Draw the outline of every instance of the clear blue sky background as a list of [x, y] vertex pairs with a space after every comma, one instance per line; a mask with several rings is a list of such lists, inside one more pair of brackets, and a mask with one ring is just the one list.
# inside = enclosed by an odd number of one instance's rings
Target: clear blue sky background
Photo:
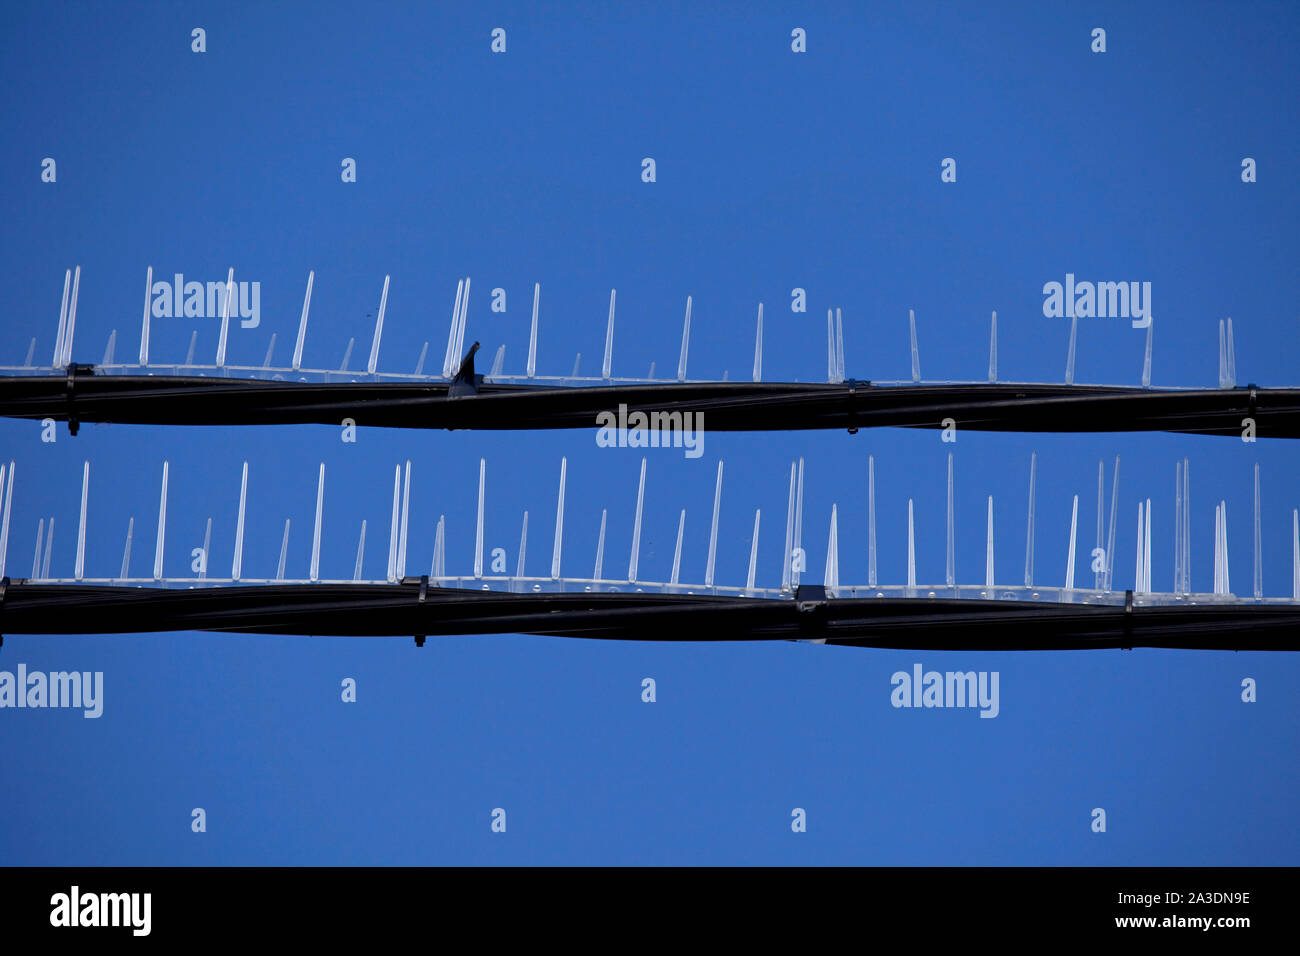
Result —
[[[1153, 283], [1156, 385], [1215, 385], [1218, 319], [1234, 318], [1239, 381], [1295, 385], [1299, 10], [1292, 3], [966, 4], [6, 4], [0, 22], [6, 118], [0, 133], [0, 251], [7, 292], [0, 362], [21, 363], [31, 338], [49, 362], [65, 268], [83, 266], [74, 359], [98, 362], [113, 328], [119, 357], [136, 352], [145, 272], [261, 282], [261, 327], [231, 330], [229, 362], [260, 364], [273, 331], [279, 363], [291, 350], [308, 269], [317, 270], [305, 364], [336, 367], [353, 335], [352, 369], [363, 368], [383, 275], [392, 274], [380, 368], [410, 371], [423, 341], [440, 368], [457, 277], [474, 277], [467, 336], [520, 371], [526, 354], [532, 283], [542, 282], [540, 371], [599, 368], [609, 288], [619, 289], [614, 372], [675, 369], [685, 297], [694, 296], [691, 376], [749, 375], [757, 303], [766, 302], [766, 379], [825, 379], [824, 309], [843, 307], [848, 375], [883, 380], [909, 376], [907, 309], [916, 309], [924, 378], [983, 379], [991, 309], [999, 312], [1002, 378], [1061, 381], [1069, 322], [1042, 316], [1042, 284], [1065, 276]], [[0, 668], [103, 670], [104, 717], [52, 710], [0, 711], [0, 862], [22, 864], [463, 863], [1296, 864], [1298, 659], [1282, 654], [1119, 651], [1019, 654], [890, 652], [793, 644], [624, 644], [521, 637], [359, 640], [171, 634], [115, 637], [5, 637]], [[322, 575], [350, 577], [359, 521], [369, 520], [366, 576], [384, 576], [392, 465], [412, 460], [410, 571], [426, 571], [438, 514], [448, 515], [448, 570], [470, 572], [478, 457], [488, 459], [488, 547], [505, 547], [513, 570], [522, 511], [531, 512], [530, 573], [546, 570], [560, 457], [570, 462], [564, 571], [590, 574], [601, 507], [610, 509], [606, 569], [627, 561], [640, 451], [597, 449], [593, 433], [363, 432], [350, 446], [330, 427], [217, 429], [90, 426], [42, 445], [36, 423], [0, 422], [0, 450], [18, 463], [8, 573], [26, 576], [39, 517], [57, 517], [52, 571], [71, 575], [82, 461], [92, 462], [86, 573], [116, 574], [128, 517], [136, 517], [135, 573], [150, 565], [162, 461], [171, 461], [166, 573], [181, 575], [213, 516], [213, 574], [230, 567], [241, 461], [251, 463], [245, 573], [273, 576], [284, 518], [292, 518], [288, 576], [306, 575], [317, 465], [328, 465]], [[1234, 591], [1250, 589], [1251, 466], [1262, 464], [1265, 593], [1288, 596], [1297, 445], [1174, 436], [939, 435], [900, 431], [707, 436], [703, 459], [650, 450], [641, 576], [667, 578], [680, 508], [688, 509], [683, 579], [703, 577], [716, 460], [726, 459], [717, 579], [743, 584], [754, 508], [763, 508], [759, 583], [779, 584], [788, 462], [805, 456], [807, 581], [820, 580], [831, 503], [839, 504], [842, 581], [866, 582], [866, 455], [877, 455], [881, 581], [904, 583], [907, 497], [918, 500], [918, 577], [943, 581], [945, 453], [956, 452], [958, 578], [982, 582], [985, 496], [995, 495], [998, 581], [1022, 580], [1029, 453], [1039, 451], [1038, 581], [1063, 583], [1072, 495], [1080, 495], [1080, 568], [1094, 542], [1097, 461], [1122, 455], [1116, 587], [1133, 586], [1136, 502], [1152, 498], [1155, 587], [1172, 587], [1175, 460], [1191, 458], [1194, 588], [1210, 590], [1214, 503], [1227, 500]], [[927, 668], [1000, 671], [1001, 714], [891, 708], [889, 675], [919, 661]], [[1080, 321], [1077, 381], [1137, 383], [1145, 335], [1122, 320]], [[192, 329], [207, 362], [217, 347], [215, 319], [155, 320], [151, 355], [182, 361]], [[1258, 183], [1240, 182], [1242, 157], [1257, 159]], [[206, 28], [208, 53], [190, 52], [191, 28]], [[489, 32], [506, 28], [508, 53], [492, 55]], [[358, 680], [358, 703], [340, 702], [342, 678]], [[1258, 703], [1240, 702], [1242, 678], [1258, 680]], [[1108, 810], [1108, 833], [1090, 832], [1092, 808]], [[1092, 28], [1107, 29], [1107, 53], [1089, 52]], [[492, 808], [507, 809], [507, 833], [489, 832]], [[942, 158], [957, 159], [958, 182], [940, 183]], [[491, 288], [507, 290], [507, 312], [488, 311]], [[791, 313], [792, 288], [807, 289], [808, 313]], [[657, 679], [658, 702], [640, 701], [641, 678]], [[358, 182], [340, 182], [342, 158], [357, 159]], [[193, 807], [207, 810], [208, 833], [190, 832]], [[792, 28], [807, 30], [808, 53], [791, 53]], [[45, 156], [57, 159], [57, 184], [39, 181]], [[791, 833], [792, 808], [807, 809], [808, 832]], [[640, 181], [645, 156], [657, 160], [657, 183]]]

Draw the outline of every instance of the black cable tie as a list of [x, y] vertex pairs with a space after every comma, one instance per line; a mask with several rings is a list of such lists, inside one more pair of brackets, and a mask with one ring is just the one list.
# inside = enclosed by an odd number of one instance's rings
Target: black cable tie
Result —
[[[10, 578], [6, 576], [0, 580], [0, 613], [2, 613], [4, 605], [6, 593], [10, 582]], [[0, 634], [0, 647], [3, 647], [3, 634]]]
[[79, 423], [76, 416], [75, 407], [75, 382], [77, 367], [74, 363], [69, 363], [67, 370], [66, 384], [67, 422], [70, 435], [75, 437], [79, 430]]
[[72, 436], [77, 436], [79, 429], [79, 423], [75, 407], [75, 385], [76, 377], [80, 374], [94, 374], [94, 364], [83, 364], [69, 363], [66, 372], [66, 393], [67, 417], [69, 432]]
[[[425, 604], [427, 595], [429, 578], [426, 574], [420, 577], [420, 585], [418, 602], [421, 607]], [[417, 647], [424, 647], [426, 636], [422, 634], [415, 634], [414, 640]]]
[[1129, 646], [1121, 646], [1125, 650], [1131, 650], [1132, 625], [1134, 606], [1134, 592], [1131, 590], [1126, 590], [1125, 594], [1124, 623], [1124, 636], [1126, 640], [1130, 642]]

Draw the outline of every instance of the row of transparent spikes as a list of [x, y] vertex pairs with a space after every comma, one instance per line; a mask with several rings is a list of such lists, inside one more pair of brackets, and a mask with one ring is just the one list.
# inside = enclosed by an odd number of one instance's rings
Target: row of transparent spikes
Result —
[[[473, 575], [447, 575], [445, 515], [438, 518], [429, 579], [442, 586], [514, 590], [662, 590], [666, 592], [790, 597], [808, 564], [802, 544], [804, 462], [791, 463], [780, 589], [760, 588], [756, 583], [761, 508], [755, 511], [745, 587], [718, 585], [714, 581], [724, 462], [718, 462], [705, 576], [702, 583], [682, 583], [680, 576], [686, 512], [681, 510], [670, 578], [665, 582], [642, 582], [639, 564], [647, 459], [641, 462], [627, 578], [613, 579], [604, 574], [607, 510], [602, 510], [594, 569], [590, 578], [563, 578], [561, 571], [568, 458], [562, 457], [549, 578], [525, 576], [529, 512], [524, 511], [515, 576], [484, 574], [486, 462], [480, 459]], [[958, 585], [955, 574], [954, 469], [951, 452], [947, 462], [946, 569], [942, 588], [917, 583], [913, 498], [908, 500], [907, 580], [905, 586], [881, 586], [877, 579], [876, 505], [874, 456], [868, 457], [868, 578], [865, 586], [840, 583], [837, 504], [832, 505], [823, 583], [830, 596], [863, 596], [869, 593], [979, 597], [1031, 594], [1036, 599], [1043, 590], [1034, 580], [1037, 454], [1031, 454], [1029, 482], [1024, 590], [994, 585], [993, 497], [988, 497], [984, 585]], [[74, 577], [50, 577], [55, 518], [39, 519], [31, 577], [34, 582], [145, 583], [186, 586], [285, 581], [290, 521], [286, 518], [275, 579], [245, 578], [242, 573], [249, 464], [243, 462], [231, 575], [226, 580], [207, 577], [213, 518], [207, 519], [196, 578], [164, 577], [169, 462], [163, 464], [152, 578], [129, 577], [134, 518], [129, 520], [120, 574], [115, 578], [85, 578], [84, 570], [90, 463], [84, 464]], [[1079, 495], [1073, 497], [1066, 576], [1057, 600], [1112, 600], [1120, 459], [1115, 457], [1108, 521], [1105, 527], [1105, 468], [1098, 462], [1096, 548], [1092, 553], [1093, 589], [1075, 587]], [[1191, 541], [1189, 461], [1185, 458], [1176, 464], [1174, 574], [1172, 591], [1163, 593], [1175, 600], [1191, 599]], [[386, 583], [406, 579], [411, 465], [395, 465]], [[1154, 596], [1151, 556], [1152, 507], [1150, 498], [1138, 503], [1134, 593]], [[1233, 601], [1229, 575], [1227, 507], [1221, 499], [1215, 509], [1213, 598]], [[0, 578], [5, 576], [15, 465], [0, 465]], [[1258, 462], [1254, 467], [1253, 548], [1253, 600], [1263, 600], [1260, 479]], [[319, 583], [326, 466], [320, 463], [309, 575], [297, 583]], [[1292, 602], [1300, 602], [1300, 511], [1292, 510]], [[367, 524], [362, 520], [352, 581], [361, 583]]]
[[[198, 332], [193, 331], [184, 365], [149, 363], [149, 341], [153, 280], [152, 266], [148, 270], [137, 365], [115, 362], [117, 330], [111, 331], [99, 370], [125, 372], [142, 369], [209, 369], [224, 373], [230, 371], [281, 378], [286, 374], [308, 376], [352, 375], [348, 369], [356, 339], [351, 337], [338, 370], [303, 369], [301, 365], [315, 272], [310, 271], [290, 367], [271, 366], [277, 335], [273, 332], [262, 366], [228, 366], [226, 360], [231, 304], [234, 298], [234, 270], [230, 267], [222, 301], [222, 319], [214, 364], [195, 365], [194, 358]], [[390, 279], [385, 275], [365, 374], [372, 377], [406, 380], [451, 380], [459, 368], [464, 345], [471, 279], [459, 280], [441, 376], [424, 375], [429, 342], [425, 341], [412, 375], [377, 372]], [[536, 376], [540, 286], [534, 286], [528, 357], [525, 376], [503, 375], [505, 344], [499, 346], [486, 379], [503, 382], [535, 379], [555, 383], [588, 383], [601, 381], [648, 382], [673, 380], [655, 378], [653, 362], [646, 379], [612, 378], [616, 291], [611, 289], [601, 377], [579, 378], [580, 352], [569, 376]], [[81, 269], [67, 270], [51, 366], [33, 367], [36, 343], [33, 337], [23, 366], [0, 367], [11, 372], [60, 370], [70, 365]], [[839, 308], [827, 312], [827, 383], [841, 383], [846, 381], [842, 313]], [[1236, 387], [1232, 319], [1219, 321], [1219, 388]], [[692, 299], [687, 297], [676, 381], [685, 382], [690, 338]], [[752, 381], [762, 381], [763, 303], [758, 306]], [[909, 310], [912, 383], [921, 383], [915, 310]], [[1078, 318], [1072, 317], [1064, 382], [1074, 384]], [[991, 317], [988, 382], [997, 382], [997, 311]], [[1141, 386], [1150, 387], [1154, 321], [1147, 325]]]

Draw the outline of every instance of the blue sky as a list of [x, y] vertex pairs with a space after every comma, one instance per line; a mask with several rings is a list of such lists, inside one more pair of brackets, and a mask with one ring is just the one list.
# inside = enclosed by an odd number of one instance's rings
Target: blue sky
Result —
[[[114, 328], [119, 358], [137, 351], [144, 273], [260, 282], [260, 326], [230, 330], [229, 362], [259, 365], [275, 332], [277, 364], [291, 351], [308, 270], [316, 272], [304, 365], [337, 367], [353, 336], [352, 370], [363, 367], [384, 274], [392, 275], [379, 368], [410, 372], [423, 342], [440, 368], [458, 277], [474, 277], [466, 341], [506, 347], [506, 371], [523, 369], [534, 281], [542, 285], [539, 372], [599, 369], [610, 288], [618, 288], [614, 374], [675, 369], [686, 295], [693, 296], [691, 377], [748, 376], [758, 302], [765, 303], [765, 379], [825, 380], [824, 310], [842, 307], [848, 375], [877, 381], [909, 377], [907, 309], [916, 309], [925, 379], [982, 379], [987, 370], [989, 312], [998, 310], [1001, 378], [1061, 381], [1069, 320], [1044, 318], [1042, 284], [1066, 277], [1152, 282], [1155, 385], [1216, 385], [1218, 319], [1233, 317], [1239, 382], [1295, 385], [1297, 213], [1297, 12], [1293, 5], [803, 4], [204, 5], [55, 3], [5, 6], [0, 51], [10, 106], [0, 139], [6, 317], [0, 325], [0, 364], [50, 360], [65, 268], [82, 265], [74, 360], [98, 362]], [[179, 635], [5, 638], [0, 668], [104, 671], [104, 716], [52, 710], [0, 711], [0, 860], [12, 864], [581, 863], [1236, 865], [1297, 863], [1297, 661], [1286, 654], [1117, 651], [1022, 654], [895, 652], [792, 644], [625, 644], [522, 637], [357, 640]], [[560, 457], [569, 459], [564, 571], [590, 574], [601, 508], [609, 509], [606, 568], [627, 561], [641, 451], [596, 448], [593, 431], [491, 434], [367, 430], [350, 446], [330, 427], [172, 428], [89, 426], [46, 445], [36, 424], [3, 421], [0, 450], [18, 465], [7, 573], [27, 575], [39, 518], [57, 517], [52, 572], [72, 573], [82, 461], [91, 462], [86, 573], [115, 574], [129, 517], [136, 518], [135, 573], [150, 564], [162, 462], [171, 462], [165, 572], [180, 576], [213, 517], [212, 568], [230, 567], [241, 462], [250, 466], [246, 574], [273, 576], [285, 517], [291, 519], [288, 576], [306, 574], [318, 463], [327, 464], [322, 575], [350, 577], [360, 520], [368, 520], [366, 576], [383, 577], [393, 464], [412, 460], [410, 570], [427, 571], [437, 517], [447, 515], [449, 571], [472, 568], [477, 459], [487, 459], [487, 544], [516, 558], [522, 511], [530, 511], [529, 573], [546, 569]], [[958, 580], [982, 581], [985, 496], [994, 495], [999, 584], [1022, 581], [1029, 454], [1039, 452], [1037, 580], [1063, 583], [1072, 495], [1080, 495], [1080, 568], [1094, 542], [1097, 461], [1122, 456], [1115, 586], [1133, 586], [1136, 502], [1152, 498], [1155, 587], [1172, 586], [1175, 461], [1191, 459], [1193, 588], [1210, 589], [1214, 503], [1227, 501], [1234, 591], [1250, 587], [1251, 468], [1262, 466], [1265, 594], [1290, 594], [1290, 509], [1300, 506], [1294, 445], [1166, 435], [987, 435], [884, 431], [707, 435], [703, 458], [649, 450], [641, 576], [667, 578], [680, 508], [688, 510], [682, 579], [703, 577], [716, 461], [726, 460], [717, 580], [744, 583], [754, 508], [763, 509], [758, 583], [779, 585], [788, 462], [805, 457], [807, 582], [821, 577], [831, 504], [838, 504], [841, 581], [866, 582], [866, 456], [876, 455], [881, 582], [904, 583], [907, 498], [917, 500], [918, 579], [943, 581], [945, 454], [956, 455]], [[889, 675], [919, 662], [927, 669], [1000, 672], [1001, 712], [893, 709]], [[1121, 319], [1080, 319], [1076, 381], [1138, 383], [1145, 335]], [[216, 353], [218, 319], [154, 319], [150, 355], [180, 361], [196, 328], [200, 358]], [[492, 28], [507, 30], [506, 54], [489, 51]], [[207, 833], [190, 832], [192, 808], [207, 810]], [[190, 52], [192, 28], [206, 29], [207, 53]], [[507, 833], [489, 831], [494, 807], [506, 808]], [[357, 703], [340, 701], [342, 678], [357, 680]], [[1244, 677], [1258, 681], [1258, 702], [1240, 701]], [[1106, 29], [1107, 52], [1090, 52], [1092, 28]], [[1256, 159], [1258, 182], [1241, 182], [1242, 158]], [[1107, 833], [1090, 831], [1094, 807], [1107, 809]], [[41, 182], [42, 158], [56, 159], [57, 183]], [[807, 290], [808, 312], [791, 312], [792, 289]], [[357, 182], [340, 182], [343, 158], [357, 160]], [[956, 159], [957, 182], [939, 181], [943, 158]], [[794, 807], [807, 810], [807, 833], [790, 831]], [[642, 678], [657, 680], [657, 702], [641, 702]], [[807, 30], [807, 53], [791, 52], [793, 28]], [[655, 158], [657, 182], [641, 181], [642, 158]], [[506, 313], [488, 309], [495, 287], [506, 290]]]

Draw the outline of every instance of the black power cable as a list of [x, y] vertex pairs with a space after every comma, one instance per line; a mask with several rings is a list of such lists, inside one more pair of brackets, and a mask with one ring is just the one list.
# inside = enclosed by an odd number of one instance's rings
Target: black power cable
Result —
[[1280, 603], [1217, 603], [1137, 606], [1130, 597], [1124, 605], [932, 598], [826, 598], [822, 588], [801, 588], [794, 599], [623, 592], [513, 593], [428, 587], [427, 577], [393, 584], [303, 584], [214, 586], [181, 588], [48, 584], [6, 579], [0, 586], [0, 634], [120, 634], [196, 630], [247, 634], [369, 637], [414, 636], [421, 645], [425, 636], [511, 634], [653, 641], [823, 640], [829, 644], [925, 650], [1061, 650], [1146, 647], [1233, 650], [1300, 650], [1300, 605]]
[[1259, 437], [1300, 438], [1300, 388], [1166, 389], [1086, 385], [1003, 383], [884, 385], [853, 381], [838, 384], [713, 382], [591, 386], [485, 384], [471, 373], [449, 384], [391, 383], [317, 383], [187, 376], [95, 375], [92, 366], [70, 366], [66, 377], [0, 376], [0, 416], [39, 420], [85, 422], [169, 425], [339, 424], [348, 417], [358, 425], [407, 428], [512, 430], [597, 427], [597, 416], [626, 406], [627, 413], [664, 416], [704, 413], [702, 427], [722, 431], [827, 429], [893, 426], [939, 429], [948, 418], [960, 429], [1029, 432], [1123, 432], [1154, 431], [1241, 436], [1249, 417]]

